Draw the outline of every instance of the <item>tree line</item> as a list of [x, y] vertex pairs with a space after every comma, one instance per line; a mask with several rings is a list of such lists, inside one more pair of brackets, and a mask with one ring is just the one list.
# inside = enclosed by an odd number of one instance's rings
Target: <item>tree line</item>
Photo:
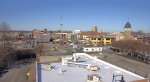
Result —
[[0, 65], [1, 69], [5, 64], [6, 66], [8, 56], [10, 52], [11, 52], [13, 48], [12, 49], [12, 45], [14, 38], [12, 36], [11, 32], [11, 28], [10, 27], [7, 23], [3, 22], [4, 23], [0, 23]]
[[145, 43], [141, 41], [135, 40], [121, 40], [119, 41], [114, 41], [112, 44], [113, 48], [115, 48], [116, 52], [126, 52], [124, 54], [125, 56], [130, 55], [131, 57], [136, 56], [138, 58], [140, 56], [144, 58], [145, 60], [146, 56], [149, 57], [150, 57], [150, 44]]

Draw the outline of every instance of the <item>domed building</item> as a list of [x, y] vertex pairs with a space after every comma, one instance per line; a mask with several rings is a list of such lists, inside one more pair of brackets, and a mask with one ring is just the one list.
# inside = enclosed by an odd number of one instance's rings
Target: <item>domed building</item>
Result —
[[127, 22], [124, 27], [124, 39], [127, 40], [131, 40], [131, 24], [128, 22]]

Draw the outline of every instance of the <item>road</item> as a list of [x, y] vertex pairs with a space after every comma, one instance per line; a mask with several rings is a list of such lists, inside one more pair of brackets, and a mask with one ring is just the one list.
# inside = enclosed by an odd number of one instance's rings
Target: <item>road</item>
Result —
[[[144, 77], [148, 77], [148, 74], [150, 78], [150, 64], [146, 64], [142, 62], [128, 58], [123, 56], [117, 55], [113, 52], [108, 52], [110, 53], [106, 52], [103, 52], [103, 54], [93, 54], [91, 55], [95, 55], [100, 59], [112, 64], [127, 70], [135, 73], [139, 75]], [[107, 55], [106, 61], [105, 59], [105, 55]]]
[[35, 82], [34, 79], [35, 81], [35, 77], [34, 76], [36, 75], [34, 74], [35, 75], [32, 74], [31, 73], [32, 77], [34, 77], [33, 80], [31, 77], [27, 79], [26, 73], [29, 71], [30, 72], [34, 72], [30, 70], [33, 70], [35, 66], [35, 63], [31, 62], [33, 63], [23, 63], [23, 62], [20, 64], [15, 66], [10, 69], [9, 69], [7, 73], [3, 75], [4, 76], [0, 78], [0, 82]]

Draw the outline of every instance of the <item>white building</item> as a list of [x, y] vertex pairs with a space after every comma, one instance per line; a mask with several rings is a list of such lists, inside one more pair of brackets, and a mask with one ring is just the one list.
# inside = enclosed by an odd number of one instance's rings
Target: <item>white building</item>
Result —
[[76, 34], [81, 33], [81, 30], [75, 30], [74, 29], [73, 34]]
[[86, 52], [102, 52], [102, 47], [83, 47], [83, 51]]

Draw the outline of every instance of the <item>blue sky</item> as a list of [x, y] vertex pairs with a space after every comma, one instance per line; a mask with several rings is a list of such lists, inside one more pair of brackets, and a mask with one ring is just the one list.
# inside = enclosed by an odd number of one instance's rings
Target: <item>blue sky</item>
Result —
[[79, 29], [85, 31], [90, 30], [90, 27], [95, 25], [97, 26], [99, 30], [101, 30], [105, 32], [118, 32], [123, 31], [124, 26], [127, 21], [128, 21], [128, 16], [130, 22], [132, 26], [132, 31], [142, 30], [146, 32], [150, 32], [150, 0], [1, 0], [0, 3], [0, 22], [6, 21], [4, 22], [6, 22], [10, 25], [12, 29], [23, 30], [31, 30], [35, 28], [43, 29], [44, 28], [48, 28], [48, 30], [59, 30], [60, 28], [60, 17], [63, 16], [63, 30], [72, 30]]

